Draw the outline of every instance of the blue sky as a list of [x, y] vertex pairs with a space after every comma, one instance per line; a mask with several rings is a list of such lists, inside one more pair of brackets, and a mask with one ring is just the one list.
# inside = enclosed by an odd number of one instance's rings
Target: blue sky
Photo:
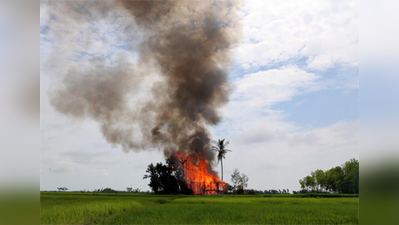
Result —
[[338, 121], [345, 120], [356, 120], [358, 117], [358, 90], [323, 90], [308, 94], [294, 97], [291, 101], [279, 103], [272, 107], [272, 109], [285, 111], [288, 114], [287, 119], [301, 126], [323, 127], [324, 126], [330, 125]]
[[[217, 126], [209, 128], [214, 139], [223, 138], [230, 140], [232, 152], [226, 156], [224, 177], [228, 179], [235, 167], [249, 176], [249, 188], [260, 189], [282, 189], [299, 190], [298, 180], [316, 169], [328, 169], [354, 157], [358, 158], [357, 138], [358, 130], [358, 94], [359, 90], [358, 67], [358, 1], [251, 1], [246, 2], [240, 16], [243, 38], [232, 47], [233, 65], [229, 71], [229, 80], [234, 88], [229, 103], [220, 110], [224, 120]], [[79, 12], [62, 13], [62, 3], [56, 7], [45, 1], [41, 1], [41, 80], [42, 120], [42, 152], [41, 189], [55, 189], [59, 186], [65, 186], [73, 190], [101, 188], [107, 186], [117, 189], [122, 189], [134, 182], [133, 188], [148, 189], [146, 181], [141, 179], [148, 163], [162, 160], [162, 153], [156, 150], [150, 151], [123, 153], [120, 146], [111, 146], [103, 139], [95, 121], [71, 119], [57, 113], [49, 104], [48, 91], [63, 84], [62, 79], [70, 68], [89, 68], [101, 60], [111, 67], [117, 57], [125, 57], [127, 66], [138, 60], [135, 46], [142, 38], [136, 29], [124, 29], [133, 26], [117, 11], [104, 16], [101, 12], [93, 12], [89, 18]], [[76, 18], [86, 21], [77, 24]], [[97, 16], [104, 19], [92, 20]], [[88, 39], [94, 41], [88, 45]], [[91, 180], [84, 179], [90, 176]]]

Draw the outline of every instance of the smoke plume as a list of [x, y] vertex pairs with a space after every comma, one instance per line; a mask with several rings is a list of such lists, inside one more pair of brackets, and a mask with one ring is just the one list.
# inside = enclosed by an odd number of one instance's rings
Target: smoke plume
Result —
[[[115, 146], [121, 146], [124, 151], [138, 151], [150, 148], [158, 148], [163, 150], [167, 158], [177, 152], [194, 153], [202, 153], [208, 162], [213, 162], [215, 154], [210, 151], [210, 135], [206, 126], [218, 124], [221, 120], [218, 109], [228, 102], [229, 87], [227, 70], [231, 62], [230, 52], [232, 45], [236, 43], [239, 37], [238, 9], [240, 3], [233, 1], [120, 1], [109, 3], [102, 1], [100, 5], [93, 1], [82, 3], [84, 7], [73, 1], [57, 7], [62, 11], [74, 14], [70, 11], [94, 10], [109, 13], [123, 11], [129, 15], [126, 19], [133, 25], [127, 33], [141, 32], [144, 38], [132, 44], [139, 57], [138, 63], [133, 66], [125, 66], [123, 57], [112, 67], [104, 66], [101, 58], [92, 62], [96, 65], [94, 69], [70, 69], [66, 74], [62, 87], [51, 90], [49, 94], [51, 105], [59, 112], [71, 117], [91, 119], [99, 123], [103, 135], [108, 142]], [[139, 90], [147, 78], [156, 73], [161, 78], [151, 83], [151, 98], [140, 98]], [[84, 23], [84, 19], [78, 16], [73, 22]], [[130, 104], [130, 98], [137, 98], [137, 104]]]

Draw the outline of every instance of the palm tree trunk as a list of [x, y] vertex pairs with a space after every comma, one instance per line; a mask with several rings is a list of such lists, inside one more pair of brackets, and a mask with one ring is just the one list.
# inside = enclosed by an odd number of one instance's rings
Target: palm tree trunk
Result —
[[222, 182], [223, 180], [223, 163], [221, 158], [221, 170], [222, 174], [221, 172], [222, 176]]

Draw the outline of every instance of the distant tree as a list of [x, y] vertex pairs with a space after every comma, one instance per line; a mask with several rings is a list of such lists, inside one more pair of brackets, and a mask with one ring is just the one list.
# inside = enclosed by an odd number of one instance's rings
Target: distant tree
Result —
[[242, 188], [246, 188], [248, 185], [248, 181], [249, 179], [246, 174], [242, 174], [240, 178], [240, 185]]
[[212, 149], [215, 151], [217, 151], [217, 155], [218, 163], [220, 160], [221, 166], [221, 177], [223, 182], [223, 159], [225, 159], [225, 155], [228, 151], [232, 151], [228, 149], [226, 149], [226, 146], [230, 143], [228, 142], [229, 141], [225, 142], [225, 139], [220, 140], [219, 138], [218, 141], [219, 142], [212, 141], [217, 145], [212, 146]]
[[130, 187], [126, 187], [127, 191], [128, 192], [132, 192], [132, 188]]
[[150, 179], [150, 181], [149, 185], [153, 191], [157, 194], [177, 194], [179, 191], [179, 182], [176, 176], [176, 172], [174, 169], [173, 163], [169, 160], [167, 160], [166, 164], [158, 163], [154, 166], [152, 163], [148, 165], [148, 167], [146, 171], [148, 174], [144, 175], [143, 179]]
[[316, 188], [317, 192], [321, 192], [325, 191], [326, 183], [326, 178], [325, 174], [323, 170], [321, 170], [319, 169], [312, 173], [312, 176], [314, 176], [314, 179], [316, 184]]
[[305, 189], [306, 187], [306, 182], [305, 178], [303, 178], [299, 180], [300, 185], [301, 189]]
[[314, 191], [316, 186], [315, 179], [314, 181], [314, 176], [309, 176], [309, 175], [305, 177], [306, 185], [310, 190], [310, 191]]
[[248, 182], [249, 178], [244, 174], [240, 174], [240, 172], [236, 168], [233, 172], [233, 174], [231, 176], [231, 180], [233, 184], [233, 187], [236, 192], [239, 190], [246, 188], [248, 186]]
[[344, 177], [341, 188], [344, 193], [359, 193], [359, 161], [355, 159], [351, 159], [344, 164], [342, 165]]
[[244, 190], [242, 189], [237, 189], [236, 194], [244, 194]]
[[160, 176], [159, 168], [158, 170], [157, 167], [160, 167], [159, 162], [155, 167], [152, 163], [148, 165], [146, 172], [150, 174], [148, 174], [144, 175], [143, 179], [145, 179], [150, 178], [150, 182], [149, 185], [151, 188], [153, 192], [155, 192], [157, 195], [162, 186], [160, 178], [161, 174]]
[[255, 195], [256, 191], [252, 189], [251, 189], [249, 190], [248, 190], [246, 194], [251, 195]]
[[101, 191], [99, 192], [104, 193], [117, 193], [117, 191], [113, 189], [106, 187], [108, 188], [101, 189]]
[[335, 166], [337, 167], [332, 168], [326, 172], [327, 176], [326, 175], [327, 182], [327, 188], [333, 192], [339, 193], [343, 193], [341, 188], [341, 184], [343, 180], [344, 176], [342, 168], [339, 166]]
[[269, 191], [273, 194], [278, 194], [278, 191], [276, 190], [272, 189]]
[[234, 191], [236, 191], [238, 187], [238, 186], [240, 183], [241, 176], [240, 175], [240, 171], [239, 173], [238, 169], [234, 169], [233, 174], [231, 176], [231, 181], [233, 185]]

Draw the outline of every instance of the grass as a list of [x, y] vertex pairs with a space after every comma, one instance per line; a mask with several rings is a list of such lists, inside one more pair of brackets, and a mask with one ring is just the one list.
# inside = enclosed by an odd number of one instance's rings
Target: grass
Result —
[[41, 193], [41, 224], [48, 224], [243, 224], [358, 224], [358, 198], [341, 196], [330, 198], [326, 198], [310, 196], [300, 198], [280, 195], [279, 197], [265, 195], [243, 196], [226, 195], [222, 196], [186, 196], [182, 195], [164, 196], [145, 194], [102, 194], [80, 193], [55, 193]]
[[17, 187], [13, 189], [0, 189], [0, 224], [5, 224], [9, 225], [18, 224], [40, 224], [40, 219], [39, 215], [40, 211], [39, 196], [35, 190], [29, 189], [29, 185], [28, 188], [22, 190]]
[[358, 198], [359, 196], [359, 194], [337, 194], [319, 193], [307, 193], [305, 194], [265, 194], [261, 196], [266, 197], [288, 197], [293, 198], [291, 197], [298, 198]]

